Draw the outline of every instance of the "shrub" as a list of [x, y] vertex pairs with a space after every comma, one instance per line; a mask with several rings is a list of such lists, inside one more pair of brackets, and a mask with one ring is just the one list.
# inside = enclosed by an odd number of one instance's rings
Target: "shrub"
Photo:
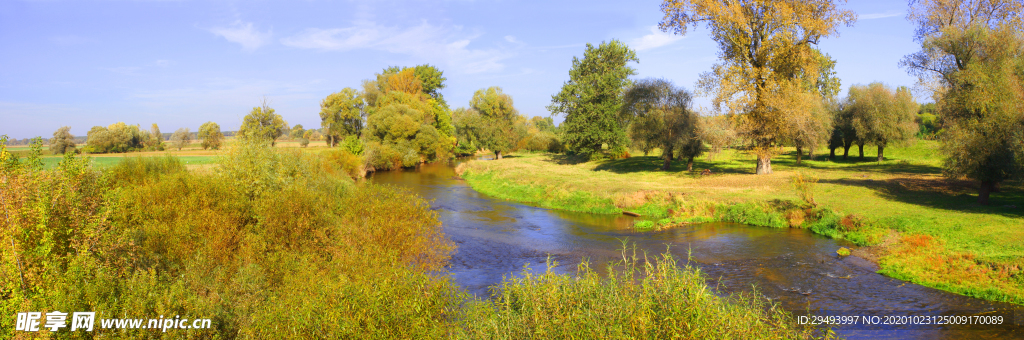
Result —
[[[534, 338], [563, 339], [709, 339], [735, 338], [754, 339], [813, 338], [814, 329], [799, 326], [792, 315], [754, 295], [744, 294], [721, 296], [706, 286], [706, 276], [697, 268], [679, 264], [667, 253], [650, 260], [624, 253], [622, 261], [608, 265], [607, 276], [599, 275], [586, 261], [580, 264], [575, 275], [557, 274], [553, 270], [558, 264], [549, 260], [544, 273], [535, 273], [526, 268], [518, 275], [508, 279], [495, 289], [492, 300], [478, 301], [468, 307], [462, 329], [457, 330], [457, 337], [478, 339], [487, 338], [525, 339]], [[722, 320], [728, 320], [728, 327], [722, 327]]]
[[354, 155], [362, 155], [364, 148], [363, 142], [355, 135], [349, 135], [344, 138], [341, 144], [341, 148], [345, 150]]

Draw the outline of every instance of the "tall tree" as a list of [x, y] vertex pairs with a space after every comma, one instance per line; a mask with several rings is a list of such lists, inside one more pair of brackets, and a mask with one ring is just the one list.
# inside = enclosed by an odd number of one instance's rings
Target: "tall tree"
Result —
[[980, 181], [978, 203], [988, 204], [991, 192], [998, 191], [998, 184], [1005, 179], [1021, 176], [1024, 171], [1024, 140], [1021, 114], [1022, 46], [1020, 33], [1024, 28], [1024, 3], [1017, 0], [912, 0], [908, 18], [916, 24], [915, 40], [921, 43], [922, 50], [905, 57], [900, 64], [918, 78], [920, 85], [931, 90], [945, 131], [941, 136], [943, 153], [947, 156], [944, 162], [944, 173], [950, 177], [968, 177]]
[[287, 124], [280, 115], [276, 114], [274, 109], [270, 107], [266, 99], [264, 99], [260, 107], [254, 107], [250, 113], [244, 117], [242, 126], [240, 128], [238, 134], [241, 139], [265, 141], [270, 142], [272, 147], [276, 143], [276, 139], [281, 136], [283, 127]]
[[191, 131], [187, 128], [180, 128], [174, 132], [171, 137], [172, 144], [180, 151], [183, 148], [187, 146], [191, 143]]
[[674, 152], [679, 154], [679, 158], [688, 159], [687, 169], [692, 171], [693, 159], [703, 152], [703, 143], [698, 136], [698, 116], [692, 108], [692, 94], [681, 88], [677, 88], [668, 81], [659, 79], [645, 79], [636, 82], [625, 92], [623, 109], [624, 113], [633, 117], [630, 127], [630, 134], [633, 138], [643, 140], [646, 144], [659, 146], [663, 153], [663, 170], [669, 170]]
[[[698, 86], [702, 92], [714, 95], [713, 102], [717, 108], [727, 107], [729, 112], [739, 115], [740, 129], [752, 143], [753, 150], [757, 157], [756, 174], [771, 174], [771, 158], [777, 151], [778, 144], [784, 140], [789, 121], [786, 104], [796, 102], [795, 98], [809, 91], [807, 84], [808, 79], [820, 79], [820, 74], [830, 66], [827, 59], [823, 59], [814, 47], [822, 39], [836, 34], [840, 24], [852, 25], [856, 18], [852, 12], [838, 9], [832, 0], [665, 0], [661, 7], [664, 17], [659, 26], [663, 30], [685, 35], [689, 28], [705, 23], [712, 37], [720, 45], [719, 56], [722, 62], [701, 76]], [[829, 87], [839, 84], [826, 82], [814, 85]]]
[[934, 44], [934, 39], [938, 39], [947, 34], [961, 35], [973, 27], [984, 27], [995, 29], [1006, 25], [1010, 30], [1024, 31], [1024, 2], [1017, 0], [909, 0], [910, 10], [907, 18], [917, 25], [914, 40], [922, 44], [922, 50], [904, 57], [900, 65], [908, 69], [909, 73], [918, 77], [920, 86], [932, 90], [935, 95], [940, 96], [953, 84], [950, 76], [955, 72], [965, 69], [970, 59], [979, 53], [977, 41], [959, 41], [963, 44], [948, 44], [952, 42], [947, 40], [947, 44]]
[[559, 93], [552, 96], [552, 103], [546, 108], [553, 113], [565, 115], [565, 120], [560, 126], [563, 142], [567, 150], [575, 153], [587, 155], [600, 152], [604, 143], [611, 149], [624, 148], [628, 142], [625, 131], [626, 123], [620, 115], [623, 91], [631, 84], [628, 77], [636, 74], [635, 69], [626, 65], [631, 61], [638, 62], [635, 52], [627, 46], [616, 39], [595, 47], [588, 43], [582, 61], [574, 56], [570, 72], [570, 79], [564, 83]]
[[69, 126], [63, 126], [53, 133], [53, 138], [49, 142], [49, 147], [52, 154], [63, 154], [67, 152], [74, 152], [76, 145], [74, 141], [74, 136], [69, 132], [70, 128]]
[[888, 145], [907, 141], [919, 130], [915, 121], [918, 106], [908, 87], [900, 87], [894, 91], [881, 83], [876, 82], [865, 86], [855, 85], [851, 86], [845, 107], [850, 112], [851, 124], [859, 140], [876, 145], [878, 149], [877, 159], [880, 163], [884, 158], [884, 148]]
[[198, 132], [198, 138], [202, 139], [202, 146], [204, 150], [210, 148], [215, 149], [215, 150], [220, 148], [224, 137], [218, 124], [210, 121], [201, 125], [201, 126]]
[[158, 126], [156, 123], [153, 123], [151, 127], [150, 134], [150, 140], [148, 145], [154, 149], [159, 150], [164, 150], [163, 143], [164, 139]]
[[301, 124], [297, 124], [291, 128], [290, 132], [291, 136], [289, 136], [293, 139], [302, 139], [306, 130], [304, 128]]
[[947, 130], [941, 135], [943, 153], [947, 156], [944, 162], [944, 173], [951, 178], [966, 177], [980, 181], [978, 203], [988, 204], [990, 193], [998, 191], [998, 184], [1004, 180], [1024, 177], [1024, 97], [1024, 39], [1017, 30], [1007, 25], [995, 30], [980, 26], [974, 26], [962, 32], [947, 31], [943, 36], [926, 42], [949, 47], [975, 44], [975, 54], [965, 60], [966, 64], [963, 70], [952, 72], [946, 76], [951, 84], [937, 104]]
[[352, 135], [359, 136], [363, 127], [364, 115], [364, 102], [362, 96], [357, 90], [350, 88], [345, 88], [340, 91], [327, 96], [321, 103], [321, 125], [327, 140], [328, 145], [332, 147], [338, 144], [345, 136]]
[[491, 88], [476, 90], [469, 104], [472, 109], [480, 113], [482, 120], [483, 129], [477, 139], [481, 147], [489, 149], [495, 153], [496, 159], [502, 159], [502, 153], [507, 153], [514, 150], [517, 142], [523, 137], [524, 132], [523, 125], [525, 120], [514, 107], [512, 97], [504, 93], [500, 87], [489, 87]]

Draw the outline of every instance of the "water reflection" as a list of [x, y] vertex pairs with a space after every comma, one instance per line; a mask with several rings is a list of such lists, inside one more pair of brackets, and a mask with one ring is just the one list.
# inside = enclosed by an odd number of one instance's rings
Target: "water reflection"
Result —
[[[596, 215], [543, 209], [490, 198], [478, 193], [456, 178], [452, 168], [444, 165], [425, 165], [416, 170], [373, 173], [372, 182], [406, 186], [432, 202], [432, 208], [438, 210], [446, 233], [458, 246], [449, 270], [454, 280], [467, 290], [482, 297], [490, 296], [487, 287], [501, 282], [505, 276], [517, 274], [525, 264], [541, 271], [548, 256], [559, 262], [558, 272], [571, 272], [582, 259], [589, 258], [594, 265], [620, 259], [624, 239], [635, 245], [637, 250], [653, 255], [669, 251], [679, 259], [688, 259], [708, 274], [709, 284], [727, 292], [750, 291], [754, 289], [789, 310], [822, 313], [835, 310], [886, 315], [923, 315], [925, 310], [941, 313], [977, 310], [1010, 310], [1016, 306], [965, 297], [885, 277], [876, 273], [873, 264], [855, 257], [835, 257], [836, 249], [849, 244], [815, 235], [804, 230], [759, 228], [727, 223], [713, 223], [653, 232], [636, 232], [631, 229], [633, 218], [617, 215]], [[896, 328], [881, 330], [863, 330], [841, 327], [836, 329], [840, 335], [852, 338], [993, 338], [1024, 337], [1018, 330], [1006, 328], [990, 328], [980, 331], [955, 329], [900, 330]]]

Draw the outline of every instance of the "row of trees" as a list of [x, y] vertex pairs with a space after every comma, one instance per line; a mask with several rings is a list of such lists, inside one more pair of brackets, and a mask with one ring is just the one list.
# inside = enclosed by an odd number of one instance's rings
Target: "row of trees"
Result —
[[[720, 63], [701, 76], [697, 92], [711, 96], [716, 110], [727, 114], [725, 119], [690, 119], [686, 94], [663, 81], [647, 80], [634, 84], [627, 78], [636, 72], [626, 64], [637, 61], [634, 51], [614, 40], [596, 48], [589, 44], [582, 60], [574, 58], [569, 80], [553, 98], [549, 111], [566, 116], [561, 135], [568, 151], [588, 155], [607, 149], [613, 154], [621, 153], [629, 141], [645, 150], [657, 145], [665, 150], [666, 168], [676, 152], [687, 158], [700, 150], [702, 135], [720, 139], [731, 126], [757, 158], [756, 174], [771, 174], [771, 160], [785, 144], [797, 147], [798, 164], [805, 150], [827, 143], [831, 150], [843, 146], [845, 158], [851, 145], [858, 145], [862, 159], [864, 144], [878, 146], [878, 160], [883, 160], [885, 147], [910, 139], [914, 134], [935, 134], [941, 121], [945, 173], [951, 177], [968, 177], [981, 181], [979, 202], [987, 203], [989, 192], [997, 190], [999, 181], [1024, 175], [1024, 91], [1020, 85], [1024, 76], [1023, 3], [1010, 0], [912, 0], [909, 18], [919, 25], [915, 38], [922, 44], [922, 51], [906, 57], [901, 64], [920, 77], [921, 84], [933, 91], [938, 117], [921, 110], [906, 87], [893, 90], [879, 83], [851, 87], [846, 100], [837, 100], [840, 83], [834, 72], [835, 61], [815, 47], [821, 39], [836, 35], [840, 26], [855, 23], [855, 13], [837, 8], [834, 0], [665, 0], [661, 7], [664, 17], [659, 26], [663, 30], [685, 35], [689, 29], [704, 25], [719, 46]], [[695, 147], [688, 150], [684, 146], [691, 141]]]

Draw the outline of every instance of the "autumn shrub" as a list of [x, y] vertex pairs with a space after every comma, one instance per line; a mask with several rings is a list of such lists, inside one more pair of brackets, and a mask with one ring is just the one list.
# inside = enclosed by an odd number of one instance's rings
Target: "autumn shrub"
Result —
[[[219, 159], [218, 167], [210, 173], [185, 172], [174, 157], [130, 160], [104, 173], [88, 168], [88, 163], [69, 154], [55, 170], [31, 171], [20, 168], [0, 172], [3, 217], [0, 239], [15, 250], [0, 257], [0, 312], [10, 316], [22, 311], [97, 311], [97, 318], [155, 318], [161, 315], [212, 319], [214, 328], [161, 331], [99, 329], [73, 336], [127, 338], [444, 338], [451, 330], [457, 310], [466, 298], [449, 279], [430, 274], [443, 266], [454, 247], [441, 233], [437, 214], [421, 199], [404, 190], [372, 185], [356, 185], [339, 171], [327, 158], [270, 148], [268, 144], [241, 142]], [[1, 318], [0, 334], [13, 334], [14, 318]]]
[[320, 154], [321, 158], [325, 159], [331, 164], [337, 167], [348, 176], [353, 179], [360, 179], [364, 177], [366, 172], [364, 166], [364, 161], [362, 157], [345, 149], [337, 149], [324, 152]]
[[109, 176], [117, 183], [128, 184], [141, 184], [143, 181], [156, 179], [163, 175], [186, 171], [185, 167], [176, 156], [170, 155], [166, 155], [161, 157], [127, 157], [113, 167], [108, 172]]

